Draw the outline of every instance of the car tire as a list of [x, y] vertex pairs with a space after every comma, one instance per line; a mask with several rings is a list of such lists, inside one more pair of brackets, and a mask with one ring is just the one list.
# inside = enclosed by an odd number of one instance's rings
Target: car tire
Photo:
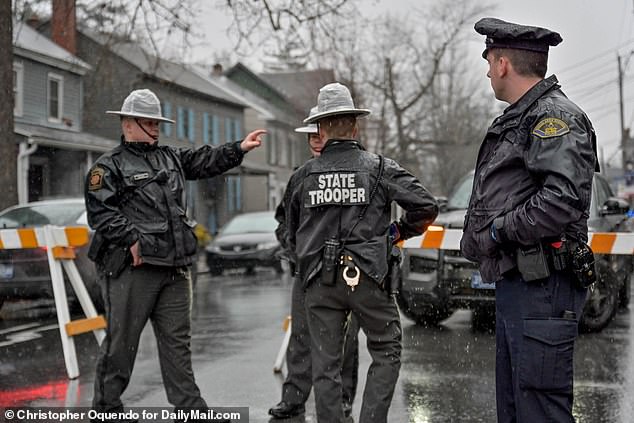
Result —
[[586, 333], [591, 332], [598, 332], [608, 325], [615, 315], [617, 310], [619, 289], [618, 282], [618, 277], [606, 260], [600, 259], [595, 262], [598, 278], [597, 282], [588, 290], [588, 294], [579, 325], [579, 330]]
[[423, 307], [417, 307], [414, 309], [405, 301], [401, 295], [397, 295], [397, 302], [401, 310], [405, 316], [414, 321], [417, 325], [425, 327], [433, 327], [438, 326], [439, 323], [449, 317], [453, 314], [453, 310], [447, 308], [442, 306], [438, 306], [431, 304], [427, 304]]
[[425, 311], [417, 314], [414, 320], [417, 325], [425, 327], [434, 327], [438, 326], [441, 322], [449, 317], [453, 314], [453, 310], [447, 309], [443, 307], [442, 308], [431, 306]]
[[631, 267], [630, 270], [626, 272], [623, 278], [623, 282], [619, 291], [619, 303], [618, 305], [620, 309], [627, 309], [629, 305], [631, 297], [631, 281], [633, 273]]

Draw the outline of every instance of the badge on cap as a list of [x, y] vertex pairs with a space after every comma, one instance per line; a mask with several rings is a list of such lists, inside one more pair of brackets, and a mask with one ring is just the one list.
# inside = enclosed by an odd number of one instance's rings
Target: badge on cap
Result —
[[93, 191], [101, 189], [103, 184], [103, 177], [105, 172], [103, 168], [99, 167], [95, 167], [90, 171], [88, 191]]
[[543, 139], [547, 138], [551, 138], [561, 136], [570, 132], [569, 126], [562, 120], [557, 118], [545, 118], [540, 121], [534, 128], [532, 131], [532, 134], [538, 137]]

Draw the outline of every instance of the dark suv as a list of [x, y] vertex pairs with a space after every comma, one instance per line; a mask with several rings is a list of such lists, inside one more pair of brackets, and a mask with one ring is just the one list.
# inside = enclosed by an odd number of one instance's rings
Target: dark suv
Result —
[[[467, 260], [456, 250], [404, 248], [402, 271], [402, 285], [397, 299], [403, 313], [417, 323], [423, 325], [435, 325], [447, 318], [458, 308], [469, 308], [473, 310], [473, 324], [494, 321], [495, 285], [483, 283], [477, 265]], [[583, 315], [580, 322], [580, 329], [584, 331], [600, 331], [612, 320], [619, 306], [625, 307], [629, 304], [631, 279], [634, 262], [632, 255], [603, 255], [595, 254], [598, 281], [589, 292]], [[588, 226], [590, 232], [632, 232], [632, 219], [628, 218], [628, 203], [615, 197], [610, 187], [602, 176], [595, 173]], [[462, 229], [471, 191], [474, 175], [472, 171], [461, 180], [434, 224], [449, 229]]]

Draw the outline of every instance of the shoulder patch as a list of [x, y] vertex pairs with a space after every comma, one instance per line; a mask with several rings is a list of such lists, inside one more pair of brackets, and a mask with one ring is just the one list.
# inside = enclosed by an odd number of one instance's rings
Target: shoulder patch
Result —
[[545, 118], [540, 121], [534, 128], [532, 131], [532, 134], [538, 137], [543, 139], [561, 136], [570, 132], [568, 125], [563, 120], [556, 118]]
[[102, 167], [97, 166], [90, 171], [88, 191], [93, 191], [101, 189], [103, 184], [103, 178], [105, 171]]

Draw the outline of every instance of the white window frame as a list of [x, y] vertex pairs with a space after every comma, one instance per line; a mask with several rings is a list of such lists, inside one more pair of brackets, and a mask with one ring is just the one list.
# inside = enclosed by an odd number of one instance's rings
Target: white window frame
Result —
[[14, 96], [14, 116], [22, 117], [23, 113], [23, 101], [24, 85], [23, 81], [24, 77], [24, 69], [22, 63], [14, 62], [13, 65], [13, 71], [16, 72], [16, 82], [13, 88]]
[[[58, 123], [62, 122], [63, 113], [63, 109], [64, 79], [62, 75], [57, 74], [53, 73], [49, 73], [47, 80], [47, 91], [46, 114], [49, 122]], [[51, 100], [50, 83], [53, 79], [58, 82], [58, 116], [54, 117], [50, 116], [50, 102]]]

